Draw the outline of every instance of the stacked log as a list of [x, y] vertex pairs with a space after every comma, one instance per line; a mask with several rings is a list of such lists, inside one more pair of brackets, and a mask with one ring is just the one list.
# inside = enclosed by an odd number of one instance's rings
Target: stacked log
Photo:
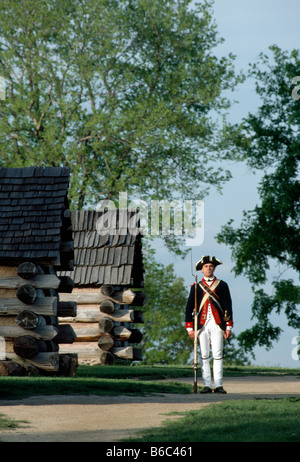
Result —
[[103, 285], [96, 288], [82, 288], [76, 286], [70, 294], [61, 294], [61, 302], [77, 302], [77, 317], [71, 317], [59, 318], [60, 323], [69, 323], [76, 334], [76, 339], [72, 345], [62, 345], [62, 350], [66, 353], [77, 353], [79, 364], [114, 364], [115, 360], [123, 360], [138, 361], [142, 359], [141, 349], [138, 344], [142, 341], [142, 333], [136, 328], [135, 324], [143, 323], [143, 313], [139, 308], [144, 304], [146, 297], [142, 292], [135, 292], [130, 289]]
[[60, 303], [59, 294], [62, 290], [72, 291], [73, 287], [70, 282], [58, 277], [53, 267], [36, 265], [32, 262], [25, 262], [16, 266], [0, 266], [0, 326], [1, 350], [0, 375], [25, 375], [29, 373], [49, 373], [69, 375], [74, 375], [77, 367], [77, 359], [74, 355], [65, 357], [59, 351], [60, 344], [74, 342], [76, 335], [70, 325], [60, 326], [58, 318], [71, 315], [76, 316], [76, 303]]

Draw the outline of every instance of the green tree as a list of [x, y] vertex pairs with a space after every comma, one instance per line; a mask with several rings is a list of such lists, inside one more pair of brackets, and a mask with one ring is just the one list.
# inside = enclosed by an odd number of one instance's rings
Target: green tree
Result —
[[116, 199], [120, 190], [140, 199], [159, 198], [170, 199], [175, 195], [191, 199], [202, 198], [211, 184], [219, 188], [231, 174], [213, 161], [232, 158], [230, 128], [226, 125], [219, 127], [215, 117], [223, 115], [230, 104], [223, 91], [233, 89], [239, 80], [234, 73], [232, 55], [219, 59], [214, 54], [214, 48], [220, 41], [212, 16], [212, 2], [207, 0], [194, 4], [188, 0], [65, 0], [2, 0], [0, 20], [0, 75], [6, 79], [6, 100], [1, 101], [0, 132], [1, 166], [54, 165], [69, 165], [72, 173], [70, 195], [72, 207], [78, 209], [93, 205], [103, 199]]
[[224, 366], [231, 366], [250, 365], [250, 360], [249, 358], [243, 349], [238, 345], [238, 341], [236, 335], [235, 336], [234, 332], [230, 338], [230, 345], [227, 340], [226, 342], [225, 340], [224, 347], [224, 354], [223, 352], [224, 360]]
[[[2, 0], [0, 20], [0, 74], [6, 81], [6, 99], [0, 101], [0, 166], [65, 165], [71, 167], [71, 183], [69, 195], [72, 209], [80, 209], [92, 206], [104, 199], [118, 200], [118, 192], [127, 191], [129, 199], [202, 199], [211, 186], [220, 189], [231, 173], [220, 165], [220, 161], [236, 158], [231, 142], [234, 131], [225, 121], [225, 114], [231, 103], [224, 95], [228, 90], [233, 90], [242, 79], [235, 74], [232, 55], [217, 59], [213, 50], [220, 42], [212, 14], [212, 0], [204, 0], [196, 4], [189, 0], [43, 0]], [[174, 289], [181, 297], [182, 282], [177, 281]], [[170, 250], [177, 249], [169, 237]], [[175, 318], [173, 325], [180, 325], [180, 318]]]
[[147, 298], [145, 305], [143, 306], [144, 316], [143, 360], [148, 364], [186, 364], [189, 360], [192, 350], [192, 344], [185, 330], [184, 324], [185, 318], [185, 307], [188, 294], [183, 279], [175, 275], [173, 265], [165, 266], [156, 262], [149, 252], [145, 267], [145, 291]]
[[[299, 194], [300, 108], [300, 102], [291, 95], [294, 90], [292, 82], [299, 73], [300, 66], [299, 51], [285, 52], [275, 46], [271, 46], [272, 58], [261, 54], [259, 63], [251, 67], [250, 75], [256, 79], [256, 90], [261, 99], [261, 105], [256, 115], [251, 114], [242, 122], [243, 134], [235, 140], [250, 167], [264, 172], [259, 188], [261, 202], [251, 211], [245, 212], [240, 228], [234, 228], [231, 221], [223, 227], [218, 236], [218, 242], [230, 245], [235, 265], [234, 270], [237, 275], [245, 274], [253, 285], [254, 298], [252, 308], [252, 317], [255, 321], [254, 325], [239, 335], [240, 344], [248, 351], [252, 351], [255, 345], [271, 348], [274, 341], [278, 340], [282, 330], [280, 326], [274, 326], [270, 320], [271, 313], [285, 313], [288, 325], [297, 329], [300, 325], [300, 319], [297, 308], [300, 300], [300, 287], [296, 285], [294, 278], [284, 279], [284, 273], [287, 269], [293, 270], [295, 275], [299, 272], [300, 266], [299, 243], [300, 239], [299, 226]], [[262, 286], [268, 281], [269, 276], [268, 271], [273, 264], [280, 268], [280, 274], [272, 282], [273, 289], [271, 295], [267, 294]]]

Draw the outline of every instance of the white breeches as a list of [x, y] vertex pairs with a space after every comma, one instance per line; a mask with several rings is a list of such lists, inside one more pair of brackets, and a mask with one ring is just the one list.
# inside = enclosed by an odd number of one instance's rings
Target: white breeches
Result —
[[210, 364], [210, 346], [211, 346], [213, 361], [213, 375], [215, 388], [223, 385], [223, 350], [224, 334], [222, 329], [217, 325], [212, 317], [211, 317], [199, 331], [199, 339], [201, 355], [201, 362], [202, 376], [205, 386], [212, 388], [212, 382]]

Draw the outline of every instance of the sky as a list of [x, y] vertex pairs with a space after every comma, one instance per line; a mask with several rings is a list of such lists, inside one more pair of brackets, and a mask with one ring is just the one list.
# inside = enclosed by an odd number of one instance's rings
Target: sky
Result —
[[[251, 320], [251, 307], [253, 296], [250, 283], [245, 277], [240, 276], [236, 277], [232, 271], [233, 265], [230, 247], [217, 244], [215, 237], [220, 230], [230, 219], [234, 219], [234, 226], [239, 227], [244, 211], [253, 209], [259, 201], [257, 190], [261, 175], [252, 173], [245, 164], [228, 163], [228, 167], [231, 171], [233, 177], [225, 186], [221, 195], [213, 190], [204, 201], [204, 239], [202, 245], [192, 247], [192, 254], [184, 260], [175, 257], [166, 250], [160, 241], [156, 241], [157, 258], [163, 265], [173, 263], [176, 275], [184, 278], [187, 288], [195, 281], [191, 271], [191, 260], [194, 264], [204, 255], [213, 255], [224, 263], [216, 269], [216, 276], [226, 281], [229, 285], [233, 302], [234, 324], [235, 335], [252, 326], [255, 320]], [[236, 56], [236, 69], [246, 71], [249, 63], [257, 62], [259, 53], [271, 54], [267, 49], [274, 43], [284, 50], [299, 49], [300, 39], [299, 19], [300, 15], [300, 0], [214, 0], [214, 15], [220, 36], [226, 40], [216, 51], [217, 56], [224, 56], [231, 52]], [[278, 342], [268, 351], [262, 347], [254, 348], [255, 359], [250, 358], [252, 364], [261, 366], [300, 367], [300, 361], [295, 359], [295, 340], [299, 332], [288, 327], [284, 315], [273, 315], [271, 320], [275, 326], [280, 326], [283, 331]], [[255, 113], [259, 103], [255, 90], [253, 81], [247, 80], [232, 96], [238, 101], [230, 111], [230, 120], [237, 123], [250, 112]], [[272, 277], [276, 277], [282, 269], [274, 265], [270, 272]], [[265, 287], [267, 292], [271, 288], [270, 284]], [[203, 274], [199, 272], [198, 279]]]

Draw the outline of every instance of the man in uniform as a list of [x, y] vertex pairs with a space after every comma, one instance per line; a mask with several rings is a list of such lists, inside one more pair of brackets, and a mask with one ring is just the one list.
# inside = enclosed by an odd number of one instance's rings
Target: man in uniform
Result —
[[223, 351], [224, 339], [229, 339], [231, 335], [231, 330], [233, 326], [232, 311], [232, 303], [229, 289], [227, 283], [217, 279], [214, 275], [215, 267], [223, 263], [214, 257], [204, 256], [196, 263], [196, 271], [202, 270], [203, 276], [202, 280], [198, 284], [195, 292], [195, 284], [192, 285], [186, 308], [186, 313], [185, 326], [190, 338], [194, 340], [195, 298], [196, 291], [197, 303], [198, 334], [201, 354], [201, 362], [202, 376], [204, 383], [204, 387], [200, 393], [212, 393], [212, 382], [210, 366], [210, 345], [212, 350], [213, 363], [214, 393], [226, 393], [223, 387]]

